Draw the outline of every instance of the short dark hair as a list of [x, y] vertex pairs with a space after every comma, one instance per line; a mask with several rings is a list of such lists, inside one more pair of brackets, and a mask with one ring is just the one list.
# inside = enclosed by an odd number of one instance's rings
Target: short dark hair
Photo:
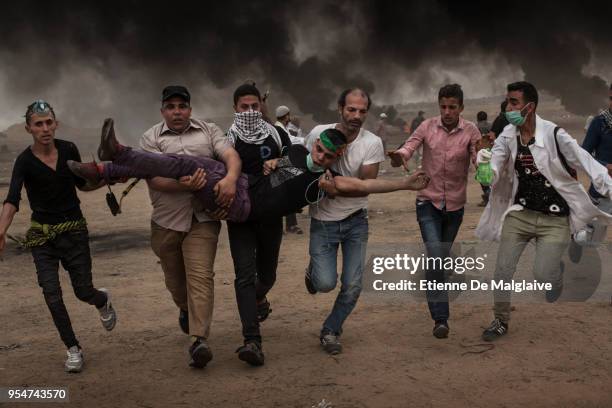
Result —
[[483, 111], [479, 111], [477, 114], [477, 121], [483, 121], [487, 120], [488, 115], [487, 114], [487, 113]]
[[330, 128], [323, 131], [322, 134], [324, 133], [333, 144], [338, 147], [341, 147], [347, 144], [347, 140], [345, 134], [340, 131], [334, 128]]
[[533, 102], [537, 108], [539, 98], [538, 93], [534, 85], [528, 82], [523, 81], [513, 82], [515, 83], [508, 84], [507, 88], [507, 92], [518, 91], [522, 92], [523, 98], [526, 103]]
[[233, 100], [235, 106], [239, 99], [244, 96], [248, 95], [252, 95], [257, 97], [261, 102], [261, 95], [259, 91], [255, 85], [250, 83], [246, 83], [241, 85], [234, 91]]
[[354, 91], [358, 91], [362, 93], [367, 99], [367, 107], [368, 111], [371, 105], [371, 99], [368, 93], [362, 89], [360, 88], [351, 88], [344, 90], [340, 95], [338, 99], [338, 106], [342, 108], [346, 106], [346, 96]]
[[612, 90], [612, 83], [610, 83], [610, 88], [609, 88], [611, 92]]
[[461, 86], [458, 84], [448, 84], [440, 88], [438, 96], [438, 102], [443, 98], [457, 98], [460, 104], [463, 105], [463, 92]]
[[508, 102], [509, 101], [505, 100], [501, 103], [500, 107], [500, 111], [502, 112], [505, 112], [507, 108]]

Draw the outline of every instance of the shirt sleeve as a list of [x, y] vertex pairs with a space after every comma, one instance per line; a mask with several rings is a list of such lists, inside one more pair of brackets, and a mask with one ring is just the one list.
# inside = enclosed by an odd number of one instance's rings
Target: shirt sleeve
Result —
[[308, 134], [305, 139], [305, 145], [308, 150], [308, 151], [312, 151], [313, 146], [315, 141], [319, 136], [322, 131], [319, 126], [315, 126]]
[[601, 128], [600, 119], [601, 118], [597, 117], [591, 121], [591, 122], [584, 140], [582, 146], [582, 148], [588, 152], [588, 153], [593, 155], [598, 147], [601, 141]]
[[424, 141], [426, 133], [426, 127], [422, 122], [398, 151], [402, 156], [405, 160], [409, 160], [414, 153], [421, 145]]
[[231, 145], [228, 139], [223, 132], [220, 127], [215, 124], [210, 124], [211, 140], [214, 156], [219, 159]]
[[19, 210], [19, 205], [21, 198], [21, 191], [24, 183], [25, 177], [25, 165], [23, 160], [21, 156], [19, 156], [14, 165], [8, 194], [6, 199], [5, 199], [4, 203], [9, 203], [16, 207], [17, 211]]
[[384, 152], [382, 140], [378, 136], [373, 136], [372, 143], [371, 141], [370, 145], [367, 150], [365, 159], [361, 165], [367, 165], [379, 163], [385, 161], [385, 157]]
[[[75, 143], [69, 142], [68, 147], [68, 159], [78, 162], [82, 162], [81, 155]], [[85, 180], [73, 174], [72, 175], [76, 186], [80, 188], [84, 186], [87, 182]]]
[[156, 142], [153, 131], [149, 130], [143, 134], [140, 140], [139, 144], [141, 149], [148, 152], [155, 153], [163, 153], [159, 147]]
[[607, 168], [601, 164], [589, 153], [584, 149], [579, 146], [575, 139], [562, 128], [557, 131], [557, 137], [559, 149], [569, 165], [574, 168], [580, 169], [586, 172], [590, 178], [596, 190], [601, 194], [607, 196], [612, 196], [612, 178], [609, 174]]
[[474, 165], [476, 165], [477, 148], [476, 147], [478, 143], [482, 136], [482, 135], [479, 129], [474, 126], [470, 126], [471, 131], [469, 148], [469, 152], [471, 160]]

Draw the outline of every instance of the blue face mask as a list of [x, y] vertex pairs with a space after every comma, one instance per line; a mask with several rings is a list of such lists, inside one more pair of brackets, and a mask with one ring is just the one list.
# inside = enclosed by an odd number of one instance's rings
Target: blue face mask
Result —
[[324, 171], [324, 168], [314, 163], [311, 154], [308, 154], [306, 160], [307, 166], [309, 170], [310, 171], [314, 173], [320, 173]]
[[518, 127], [518, 126], [522, 126], [525, 122], [526, 120], [526, 116], [523, 116], [521, 112], [530, 104], [527, 104], [524, 108], [518, 111], [509, 111], [505, 112], [505, 116], [509, 123]]

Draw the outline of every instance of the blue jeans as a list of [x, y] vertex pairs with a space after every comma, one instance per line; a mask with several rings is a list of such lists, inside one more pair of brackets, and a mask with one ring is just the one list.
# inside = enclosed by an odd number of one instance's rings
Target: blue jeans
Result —
[[[420, 227], [422, 238], [425, 244], [428, 257], [439, 257], [443, 259], [449, 256], [452, 245], [457, 234], [463, 219], [464, 209], [453, 211], [441, 210], [437, 208], [429, 201], [421, 201], [417, 200], [416, 207], [417, 219]], [[431, 316], [434, 321], [446, 321], [449, 317], [448, 291], [427, 291], [426, 295]], [[445, 278], [444, 269], [435, 267], [440, 265], [431, 265], [434, 267], [426, 269], [426, 280], [431, 281], [444, 282]]]
[[323, 325], [323, 330], [332, 332], [338, 335], [342, 333], [342, 325], [354, 308], [356, 304], [362, 289], [362, 278], [365, 261], [368, 237], [368, 226], [367, 211], [364, 210], [341, 221], [321, 221], [311, 218], [310, 231], [310, 248], [309, 246], [311, 280], [314, 287], [318, 292], [330, 292], [335, 288], [338, 280], [337, 265], [337, 254], [339, 245], [341, 245], [343, 258], [340, 292], [337, 297], [332, 310]]

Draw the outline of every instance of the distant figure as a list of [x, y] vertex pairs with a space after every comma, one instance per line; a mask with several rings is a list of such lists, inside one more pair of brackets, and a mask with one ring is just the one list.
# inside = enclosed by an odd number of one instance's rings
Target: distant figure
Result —
[[286, 128], [289, 132], [289, 136], [291, 140], [292, 144], [298, 144], [305, 145], [302, 129], [300, 127], [300, 121], [299, 117], [291, 115], [290, 121]]
[[375, 132], [376, 135], [379, 136], [382, 141], [383, 145], [383, 151], [387, 152], [386, 151], [387, 143], [387, 134], [386, 121], [388, 117], [386, 113], [382, 112], [379, 116], [379, 118], [377, 126]]
[[413, 134], [415, 131], [425, 119], [424, 114], [426, 113], [423, 111], [418, 111], [417, 117], [414, 118], [411, 124], [411, 127], [410, 134]]
[[477, 114], [477, 126], [479, 130], [483, 136], [489, 133], [491, 126], [491, 124], [487, 121], [488, 117], [487, 113], [483, 111], [479, 111]]
[[[480, 110], [477, 114], [477, 126], [481, 134], [481, 145], [482, 141], [487, 140], [488, 136], [491, 126], [487, 120], [488, 116], [486, 112]], [[484, 207], [487, 205], [489, 197], [490, 190], [490, 186], [485, 185], [481, 184], [481, 188], [483, 192], [481, 196], [482, 200], [477, 206]], [[482, 147], [487, 147], [486, 145]]]
[[[412, 135], [425, 119], [424, 114], [426, 113], [423, 111], [418, 111], [417, 116], [413, 120], [410, 127], [410, 136]], [[421, 145], [414, 153], [413, 158], [417, 169], [421, 169], [421, 162], [423, 149]]]

